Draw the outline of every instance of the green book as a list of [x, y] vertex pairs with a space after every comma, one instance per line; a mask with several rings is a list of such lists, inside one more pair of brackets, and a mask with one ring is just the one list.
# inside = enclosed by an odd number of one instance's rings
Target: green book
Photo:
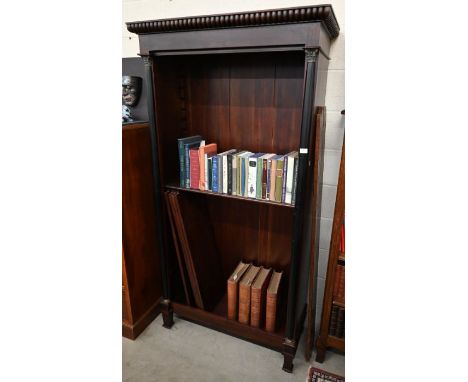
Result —
[[276, 166], [275, 183], [275, 195], [274, 200], [278, 202], [282, 202], [282, 194], [283, 176], [284, 156], [278, 159], [277, 160]]
[[257, 166], [256, 185], [256, 198], [258, 199], [262, 199], [262, 185], [263, 165], [263, 157], [269, 154], [264, 155], [257, 158]]

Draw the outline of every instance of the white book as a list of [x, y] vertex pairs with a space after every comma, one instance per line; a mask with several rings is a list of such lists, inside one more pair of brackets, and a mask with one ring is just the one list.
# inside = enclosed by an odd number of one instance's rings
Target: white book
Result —
[[294, 162], [297, 161], [298, 155], [297, 150], [296, 152], [292, 152], [288, 157], [287, 164], [287, 171], [286, 186], [285, 203], [290, 204], [292, 203], [292, 190], [293, 186], [294, 170]]
[[205, 178], [205, 190], [208, 190], [208, 154], [204, 154], [205, 168], [204, 166]]
[[263, 153], [259, 153], [252, 156], [248, 158], [248, 178], [247, 183], [248, 181], [247, 190], [247, 196], [250, 198], [256, 198], [256, 194], [257, 172], [257, 158], [263, 155]]

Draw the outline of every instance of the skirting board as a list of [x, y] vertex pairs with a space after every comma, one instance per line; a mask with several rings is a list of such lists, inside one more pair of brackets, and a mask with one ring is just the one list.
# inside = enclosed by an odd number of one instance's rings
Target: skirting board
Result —
[[159, 314], [161, 312], [160, 307], [161, 298], [159, 298], [133, 325], [122, 321], [122, 336], [132, 340], [135, 340], [141, 333]]

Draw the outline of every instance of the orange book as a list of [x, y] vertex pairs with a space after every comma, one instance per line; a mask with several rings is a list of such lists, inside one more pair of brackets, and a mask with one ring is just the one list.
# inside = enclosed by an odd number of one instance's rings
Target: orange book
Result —
[[269, 284], [266, 295], [266, 322], [265, 327], [266, 331], [271, 332], [275, 332], [276, 328], [277, 320], [278, 295], [279, 288], [282, 276], [282, 272], [273, 272]]
[[250, 325], [257, 328], [261, 327], [264, 321], [265, 313], [266, 292], [269, 284], [269, 280], [271, 276], [271, 268], [264, 268], [262, 267], [259, 272], [256, 278], [251, 287], [251, 312]]
[[249, 269], [250, 265], [241, 261], [238, 265], [233, 273], [230, 277], [227, 282], [228, 309], [228, 318], [232, 320], [237, 320], [238, 291], [239, 287], [239, 282], [245, 272]]
[[270, 200], [275, 201], [275, 189], [276, 177], [276, 173], [277, 161], [275, 160], [271, 160], [270, 175], [270, 190], [269, 194]]
[[244, 324], [249, 324], [250, 318], [251, 294], [251, 286], [255, 279], [261, 267], [254, 266], [252, 265], [247, 272], [245, 272], [239, 284], [239, 298], [238, 321]]
[[207, 188], [207, 179], [205, 179], [205, 154], [217, 153], [217, 145], [216, 143], [212, 143], [204, 146], [200, 146], [199, 151], [199, 164], [200, 168], [199, 187], [200, 190], [206, 190]]

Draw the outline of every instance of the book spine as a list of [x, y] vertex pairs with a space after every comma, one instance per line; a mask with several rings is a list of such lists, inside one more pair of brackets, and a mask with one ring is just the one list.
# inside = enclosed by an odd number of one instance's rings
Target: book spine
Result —
[[288, 158], [286, 155], [284, 158], [283, 168], [282, 189], [281, 202], [284, 203], [285, 203], [286, 193], [286, 186], [287, 176], [288, 162]]
[[262, 199], [266, 199], [267, 178], [267, 159], [263, 159], [262, 162], [262, 182], [261, 197]]
[[218, 192], [218, 159], [219, 159], [217, 155], [216, 155], [212, 157], [212, 191], [214, 192]]
[[249, 158], [247, 158], [244, 162], [244, 170], [245, 178], [243, 194], [246, 197], [248, 197], [249, 189], [248, 179], [249, 173]]
[[283, 167], [284, 161], [281, 159], [277, 161], [276, 166], [276, 173], [274, 199], [277, 202], [281, 202], [282, 198], [282, 187], [283, 181], [282, 183], [283, 175]]
[[243, 285], [239, 285], [239, 299], [238, 320], [239, 322], [245, 324], [249, 324], [250, 314], [250, 286]]
[[257, 162], [256, 158], [252, 159], [249, 159], [248, 164], [248, 177], [247, 192], [247, 196], [250, 198], [255, 198], [256, 196], [256, 183], [257, 167], [256, 169]]
[[268, 159], [267, 162], [267, 177], [266, 194], [266, 199], [269, 200], [270, 198], [270, 188], [271, 164], [271, 159]]
[[292, 188], [291, 203], [293, 205], [295, 205], [296, 191], [297, 187], [297, 183], [298, 165], [299, 160], [298, 158], [294, 158], [294, 168], [293, 173], [294, 173], [292, 182], [293, 182]]
[[262, 199], [262, 185], [263, 165], [263, 159], [259, 158], [257, 158], [257, 165], [256, 184], [256, 198], [258, 199]]
[[233, 155], [232, 160], [232, 195], [237, 195], [237, 156], [235, 155]]
[[237, 196], [241, 196], [241, 172], [242, 174], [241, 168], [242, 158], [239, 156], [237, 156], [237, 177], [236, 190], [236, 194]]
[[241, 158], [241, 184], [240, 195], [242, 196], [246, 195], [244, 194], [245, 186], [245, 158]]
[[250, 325], [254, 327], [260, 327], [261, 315], [261, 289], [259, 288], [251, 288], [251, 312]]
[[198, 149], [191, 149], [190, 152], [190, 184], [192, 189], [199, 189], [199, 183], [200, 171], [199, 160]]
[[212, 191], [212, 157], [208, 158], [208, 190], [211, 191]]
[[222, 155], [218, 155], [218, 193], [222, 193], [222, 181], [223, 177], [222, 166], [223, 157]]
[[188, 188], [190, 188], [190, 162], [189, 147], [186, 143], [185, 148], [185, 175], [186, 183], [185, 187]]
[[238, 284], [237, 282], [233, 282], [228, 280], [227, 283], [228, 308], [228, 319], [235, 320], [237, 319], [237, 304]]
[[275, 332], [276, 328], [276, 321], [277, 301], [278, 297], [276, 293], [268, 293], [267, 291], [266, 304], [266, 322], [265, 327], [266, 331], [271, 332]]
[[204, 147], [200, 147], [198, 154], [199, 154], [199, 184], [198, 189], [203, 191], [205, 189], [204, 185], [205, 173], [205, 158]]
[[232, 163], [233, 155], [231, 154], [230, 153], [227, 157], [227, 194], [232, 195]]
[[202, 186], [203, 186], [203, 190], [207, 190], [208, 188], [208, 154], [204, 154], [204, 176]]
[[185, 153], [183, 141], [179, 141], [178, 144], [179, 161], [180, 181], [180, 187], [181, 187], [185, 188], [186, 184], [185, 179], [185, 157], [184, 155]]
[[275, 195], [276, 175], [276, 170], [277, 160], [273, 160], [271, 161], [270, 174], [270, 183], [269, 200], [274, 201], [275, 201]]
[[295, 158], [293, 157], [289, 157], [287, 164], [287, 171], [285, 197], [285, 203], [290, 204], [292, 203], [292, 190], [293, 186], [294, 168]]

